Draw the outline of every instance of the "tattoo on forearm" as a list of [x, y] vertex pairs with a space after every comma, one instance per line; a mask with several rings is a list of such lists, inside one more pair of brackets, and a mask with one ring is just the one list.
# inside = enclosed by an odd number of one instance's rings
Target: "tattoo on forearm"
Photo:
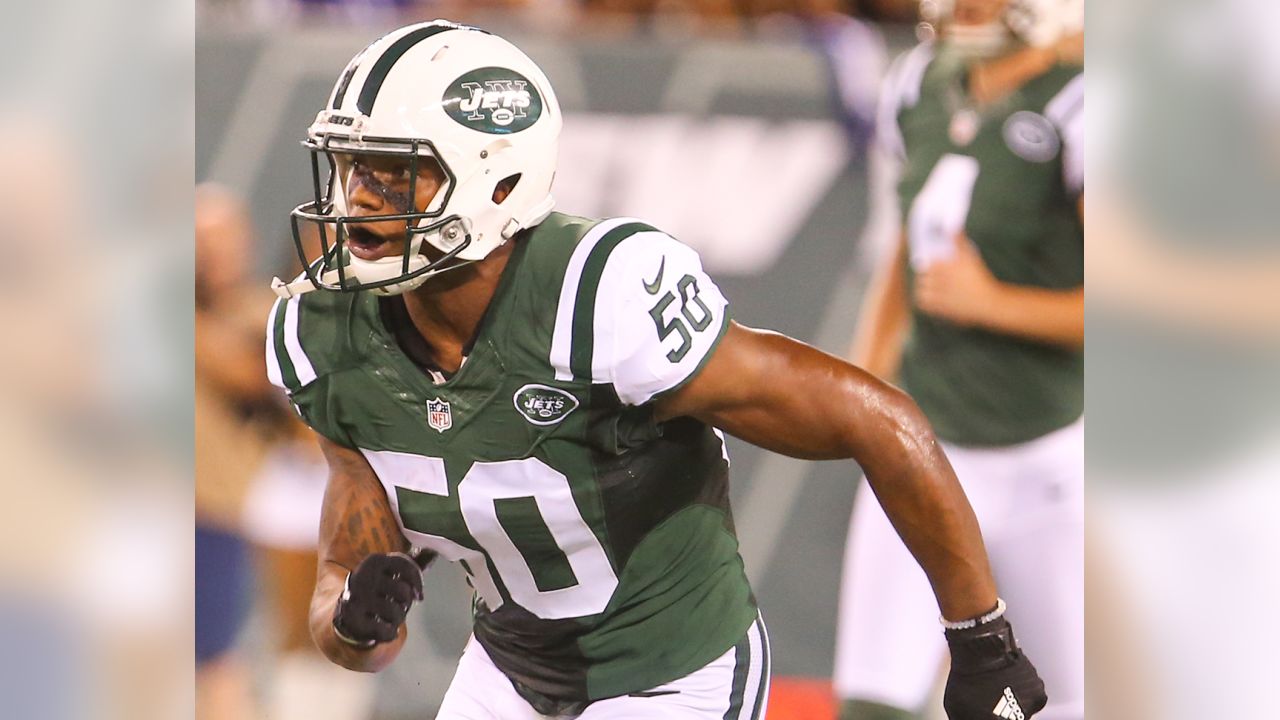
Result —
[[321, 524], [321, 550], [331, 559], [344, 565], [349, 564], [353, 567], [369, 554], [403, 551], [407, 549], [407, 544], [399, 528], [389, 503], [376, 479], [361, 477], [360, 473], [349, 468], [335, 467], [326, 493], [325, 506]]

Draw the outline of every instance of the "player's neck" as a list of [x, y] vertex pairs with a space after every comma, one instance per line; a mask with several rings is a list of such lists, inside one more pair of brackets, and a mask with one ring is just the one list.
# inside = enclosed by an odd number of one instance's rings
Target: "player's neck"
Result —
[[1032, 79], [1043, 74], [1059, 61], [1058, 51], [1053, 48], [1024, 47], [1006, 55], [974, 63], [969, 71], [968, 90], [971, 100], [978, 107], [995, 103], [1013, 93]]
[[447, 372], [456, 371], [461, 364], [463, 350], [474, 336], [494, 295], [513, 248], [514, 242], [507, 242], [480, 261], [428, 281], [413, 291], [404, 295], [405, 306], [415, 328], [432, 349], [437, 364]]

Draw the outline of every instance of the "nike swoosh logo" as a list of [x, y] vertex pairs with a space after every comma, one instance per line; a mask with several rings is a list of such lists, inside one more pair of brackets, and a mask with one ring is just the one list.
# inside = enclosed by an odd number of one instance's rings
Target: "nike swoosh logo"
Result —
[[663, 691], [655, 690], [653, 691], [646, 691], [636, 692], [629, 694], [629, 697], [645, 698], [675, 694], [679, 694], [679, 691], [671, 690]]
[[665, 269], [665, 256], [663, 256], [656, 278], [651, 282], [643, 282], [644, 288], [648, 294], [655, 295], [659, 292]]

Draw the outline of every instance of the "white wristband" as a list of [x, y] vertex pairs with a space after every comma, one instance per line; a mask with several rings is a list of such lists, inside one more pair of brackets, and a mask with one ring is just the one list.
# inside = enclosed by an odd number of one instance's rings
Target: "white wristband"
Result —
[[[351, 646], [363, 649], [371, 648], [377, 644], [376, 640], [359, 641], [351, 638], [343, 634], [339, 629], [335, 618], [331, 625], [336, 637], [341, 641]], [[350, 590], [349, 586], [350, 576], [350, 572], [344, 582], [343, 592], [338, 601], [339, 606], [350, 599]]]
[[1005, 601], [1001, 598], [998, 598], [996, 607], [992, 611], [980, 616], [966, 620], [954, 622], [949, 621], [942, 617], [938, 618], [946, 630], [962, 630], [971, 628], [994, 621], [1004, 615], [1007, 608]]

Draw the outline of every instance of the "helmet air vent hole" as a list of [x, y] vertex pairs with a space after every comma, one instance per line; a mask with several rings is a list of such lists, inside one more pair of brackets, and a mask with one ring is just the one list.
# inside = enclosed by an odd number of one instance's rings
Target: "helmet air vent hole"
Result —
[[494, 190], [493, 197], [495, 204], [500, 204], [507, 198], [517, 185], [522, 175], [518, 173], [509, 176], [498, 182]]

